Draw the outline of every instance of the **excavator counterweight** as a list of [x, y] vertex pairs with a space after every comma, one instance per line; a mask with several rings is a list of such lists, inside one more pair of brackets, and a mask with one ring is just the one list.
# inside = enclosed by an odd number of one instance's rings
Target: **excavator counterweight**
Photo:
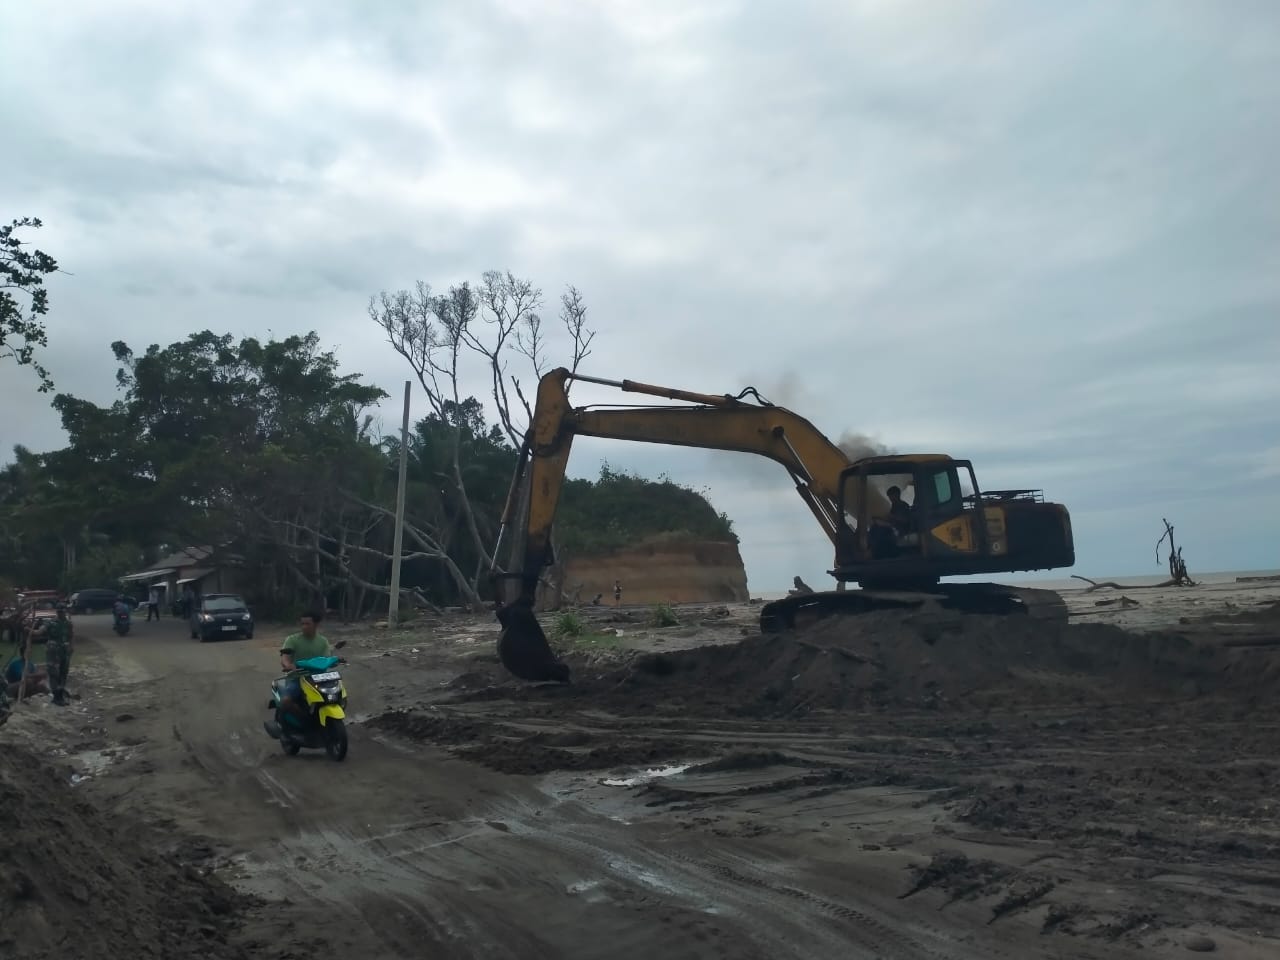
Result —
[[[927, 604], [952, 612], [1065, 619], [1065, 607], [1057, 593], [988, 583], [940, 584], [940, 578], [1060, 568], [1074, 564], [1074, 546], [1067, 508], [1044, 500], [1039, 490], [981, 491], [971, 463], [938, 453], [870, 457], [852, 460], [805, 417], [766, 401], [750, 388], [735, 395], [704, 394], [631, 381], [590, 378], [559, 368], [543, 376], [505, 509], [492, 574], [498, 597], [497, 616], [503, 628], [497, 649], [503, 665], [515, 676], [530, 681], [569, 682], [570, 669], [555, 655], [534, 613], [542, 571], [553, 562], [552, 529], [574, 437], [587, 436], [748, 453], [774, 460], [787, 472], [798, 494], [834, 546], [836, 590], [797, 594], [763, 606], [760, 629], [785, 632], [817, 619], [888, 609], [915, 609]], [[572, 408], [566, 387], [573, 378], [679, 402], [675, 405], [614, 408]], [[512, 545], [512, 573], [497, 571], [499, 548], [509, 530], [519, 535]]]

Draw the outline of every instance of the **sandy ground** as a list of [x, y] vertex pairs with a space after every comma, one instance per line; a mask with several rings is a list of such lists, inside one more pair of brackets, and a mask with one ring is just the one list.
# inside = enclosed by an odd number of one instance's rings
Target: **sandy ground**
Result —
[[[226, 929], [211, 920], [204, 929], [224, 956], [287, 958], [307, 956], [545, 958], [1047, 958], [1180, 957], [1199, 951], [1245, 959], [1280, 956], [1280, 647], [1226, 645], [1280, 637], [1280, 582], [1129, 592], [1139, 606], [1095, 605], [1119, 593], [1067, 594], [1076, 627], [1051, 635], [993, 623], [867, 622], [856, 636], [816, 630], [800, 645], [758, 637], [755, 607], [679, 607], [680, 626], [649, 627], [646, 609], [589, 610], [586, 636], [565, 643], [577, 671], [572, 689], [510, 683], [493, 659], [496, 622], [459, 616], [395, 631], [333, 627], [331, 638], [348, 637], [352, 753], [342, 765], [313, 752], [290, 759], [262, 732], [275, 637], [199, 645], [172, 621], [138, 625], [129, 638], [111, 637], [104, 618], [80, 618], [73, 707], [27, 704], [0, 733], [0, 742], [37, 745], [74, 784], [66, 789], [131, 830], [133, 859], [153, 850], [198, 876], [223, 879], [244, 895]], [[107, 956], [64, 944], [50, 957]]]

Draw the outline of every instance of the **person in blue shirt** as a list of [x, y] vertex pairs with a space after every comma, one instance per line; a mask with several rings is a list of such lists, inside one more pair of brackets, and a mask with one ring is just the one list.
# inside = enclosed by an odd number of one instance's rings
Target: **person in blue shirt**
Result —
[[34, 662], [26, 661], [19, 655], [14, 655], [5, 666], [3, 677], [5, 690], [10, 698], [16, 700], [19, 696], [20, 688], [25, 673], [26, 687], [22, 694], [24, 698], [40, 693], [49, 694], [47, 674], [44, 668]]

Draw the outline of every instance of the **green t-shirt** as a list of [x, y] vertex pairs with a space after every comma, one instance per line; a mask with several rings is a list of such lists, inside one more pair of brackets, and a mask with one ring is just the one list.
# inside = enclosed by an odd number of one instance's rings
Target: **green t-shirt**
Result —
[[300, 632], [287, 637], [281, 648], [282, 652], [286, 651], [292, 653], [295, 661], [300, 660], [330, 655], [330, 644], [322, 634], [316, 633], [312, 638], [308, 638]]

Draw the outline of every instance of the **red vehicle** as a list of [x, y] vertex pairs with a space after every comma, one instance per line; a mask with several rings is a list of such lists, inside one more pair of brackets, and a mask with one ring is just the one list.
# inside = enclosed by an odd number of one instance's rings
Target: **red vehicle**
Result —
[[44, 643], [44, 630], [48, 623], [56, 617], [56, 605], [61, 599], [61, 595], [58, 591], [48, 590], [24, 590], [17, 593], [17, 608], [10, 622], [16, 625], [17, 631], [14, 639], [20, 644], [30, 630], [32, 643]]

